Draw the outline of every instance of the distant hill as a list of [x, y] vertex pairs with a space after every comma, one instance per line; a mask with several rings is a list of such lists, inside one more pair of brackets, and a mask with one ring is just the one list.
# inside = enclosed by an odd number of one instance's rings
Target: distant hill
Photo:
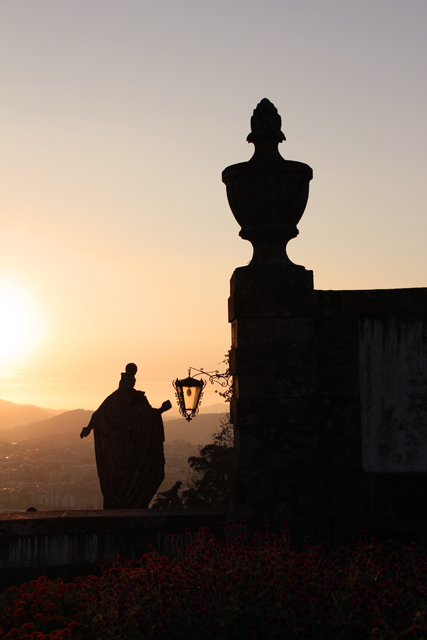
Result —
[[71, 435], [74, 433], [79, 436], [81, 429], [87, 425], [93, 412], [86, 410], [78, 409], [64, 412], [59, 415], [35, 422], [14, 427], [0, 430], [0, 441], [19, 441], [37, 439], [47, 436], [59, 435], [62, 436], [67, 433]]
[[[206, 406], [201, 405], [199, 414], [223, 414], [229, 412], [229, 405], [223, 402], [221, 402]], [[175, 420], [181, 417], [178, 407], [176, 402], [173, 402], [173, 406], [171, 410], [168, 411], [163, 414], [163, 421], [167, 422], [171, 420]]]
[[0, 430], [20, 425], [43, 420], [47, 418], [51, 418], [53, 414], [59, 414], [62, 412], [48, 409], [44, 409], [34, 405], [16, 404], [12, 402], [0, 399]]
[[176, 439], [184, 440], [196, 445], [203, 445], [208, 444], [211, 440], [211, 436], [218, 428], [220, 424], [220, 419], [226, 416], [226, 413], [214, 413], [210, 414], [200, 414], [188, 422], [183, 418], [164, 422], [165, 436], [165, 441], [172, 441]]
[[[46, 417], [46, 410], [28, 405], [16, 405], [0, 400], [0, 420], [2, 403], [24, 409], [29, 408], [36, 411], [32, 413], [23, 413], [15, 415], [40, 415], [46, 419], [33, 420], [29, 423], [21, 423], [17, 426], [11, 426], [5, 429], [0, 422], [0, 442], [32, 440], [48, 437], [61, 441], [71, 442], [78, 437], [82, 428], [87, 426], [93, 412], [81, 409], [64, 412], [58, 415]], [[211, 441], [211, 436], [219, 427], [220, 419], [228, 414], [224, 413], [208, 413], [200, 414], [188, 422], [183, 418], [174, 419], [164, 422], [166, 440], [170, 442], [177, 439], [188, 441], [195, 445], [205, 445]], [[212, 409], [221, 408], [225, 405], [212, 405]]]
[[207, 413], [212, 414], [219, 413], [223, 414], [229, 412], [229, 409], [230, 405], [224, 402], [219, 402], [221, 403], [216, 403], [205, 407], [203, 406], [200, 407], [200, 413], [202, 414]]

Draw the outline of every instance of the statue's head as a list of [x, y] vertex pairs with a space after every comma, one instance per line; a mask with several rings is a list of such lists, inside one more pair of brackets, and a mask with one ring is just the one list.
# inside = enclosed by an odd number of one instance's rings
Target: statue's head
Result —
[[125, 372], [133, 376], [135, 376], [135, 375], [137, 371], [137, 365], [133, 363], [128, 363], [125, 368]]
[[125, 372], [121, 374], [121, 379], [119, 384], [119, 388], [123, 389], [124, 388], [133, 388], [136, 382], [135, 375], [137, 371], [137, 366], [133, 363], [128, 363], [125, 368]]

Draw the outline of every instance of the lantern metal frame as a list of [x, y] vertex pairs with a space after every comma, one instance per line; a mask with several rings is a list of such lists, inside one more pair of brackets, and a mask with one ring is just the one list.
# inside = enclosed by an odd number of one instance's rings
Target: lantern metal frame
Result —
[[[228, 374], [220, 374], [219, 371], [206, 371], [192, 367], [190, 367], [188, 371], [188, 377], [184, 379], [177, 379], [172, 382], [177, 400], [180, 413], [188, 422], [198, 414], [204, 390], [208, 380], [198, 379], [192, 376], [192, 371], [196, 371], [195, 376], [207, 375], [211, 384], [216, 383], [223, 387], [227, 387], [230, 386], [230, 378]], [[200, 388], [199, 394], [196, 400], [196, 405], [193, 409], [186, 408], [183, 387], [192, 388]]]

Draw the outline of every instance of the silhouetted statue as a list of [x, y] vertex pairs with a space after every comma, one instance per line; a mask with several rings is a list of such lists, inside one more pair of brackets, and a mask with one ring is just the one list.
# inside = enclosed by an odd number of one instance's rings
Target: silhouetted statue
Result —
[[165, 401], [159, 410], [152, 408], [143, 392], [134, 389], [137, 366], [131, 362], [122, 374], [118, 389], [105, 399], [92, 416], [88, 426], [81, 431], [80, 438], [87, 437], [93, 428], [94, 434], [97, 469], [104, 500], [104, 509], [124, 509], [147, 508], [150, 502], [164, 479], [164, 454], [163, 450], [164, 432], [161, 414], [171, 408], [171, 401]]

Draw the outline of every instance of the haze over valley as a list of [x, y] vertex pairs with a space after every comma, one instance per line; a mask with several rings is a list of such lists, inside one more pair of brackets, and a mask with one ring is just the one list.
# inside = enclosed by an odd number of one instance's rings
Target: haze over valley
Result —
[[[31, 405], [21, 405], [0, 400], [0, 512], [22, 511], [34, 506], [38, 510], [79, 509], [102, 509], [102, 498], [96, 468], [93, 435], [81, 440], [79, 436], [81, 431], [88, 423], [93, 412], [81, 409], [60, 412]], [[228, 405], [219, 403], [204, 408], [204, 412], [188, 423], [184, 418], [175, 418], [173, 412], [170, 420], [164, 419], [165, 435], [165, 479], [158, 491], [168, 490], [177, 480], [186, 481], [189, 457], [198, 453], [198, 446], [210, 442], [210, 436], [218, 428], [220, 420], [226, 416], [226, 412], [214, 412]]]

